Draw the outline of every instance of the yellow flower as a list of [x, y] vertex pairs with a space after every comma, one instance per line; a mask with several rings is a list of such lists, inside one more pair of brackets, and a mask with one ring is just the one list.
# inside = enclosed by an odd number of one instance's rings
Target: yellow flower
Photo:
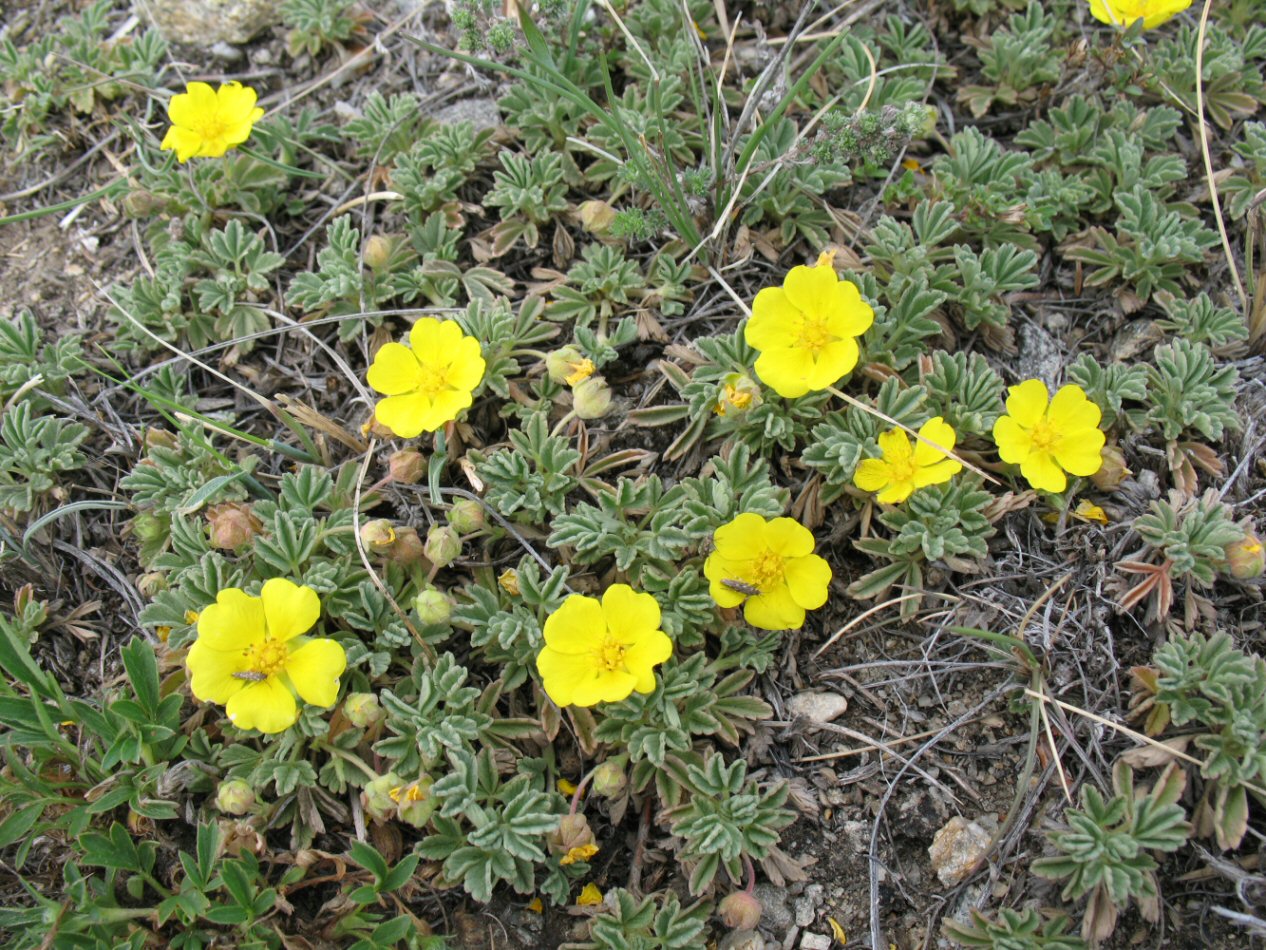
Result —
[[827, 561], [813, 553], [814, 538], [809, 530], [791, 518], [766, 519], [754, 513], [743, 513], [714, 532], [714, 551], [705, 561], [704, 572], [710, 583], [710, 594], [719, 606], [729, 608], [744, 605], [744, 617], [751, 626], [769, 630], [798, 629], [804, 624], [806, 611], [819, 608], [825, 603], [832, 573]]
[[1008, 414], [1000, 417], [994, 425], [993, 436], [1004, 462], [1020, 465], [1022, 474], [1033, 488], [1056, 493], [1064, 491], [1067, 485], [1066, 472], [1078, 476], [1091, 476], [1101, 468], [1105, 435], [1098, 427], [1102, 412], [1077, 385], [1065, 385], [1051, 399], [1044, 383], [1035, 378], [1010, 387], [1006, 406]]
[[599, 847], [595, 844], [590, 843], [571, 848], [567, 852], [560, 860], [560, 865], [564, 866], [579, 862], [587, 861], [589, 858], [598, 853]]
[[604, 899], [601, 891], [595, 883], [589, 882], [582, 890], [576, 901], [576, 906], [592, 906], [601, 905]]
[[567, 796], [573, 796], [577, 790], [578, 786], [564, 778], [559, 778], [556, 782], [556, 786], [560, 794]]
[[424, 317], [415, 323], [409, 334], [411, 348], [396, 342], [387, 343], [379, 349], [366, 375], [370, 386], [387, 397], [377, 403], [375, 418], [399, 437], [412, 438], [424, 431], [435, 431], [472, 404], [472, 393], [482, 380], [485, 369], [479, 342], [464, 334], [457, 322]]
[[194, 696], [203, 701], [224, 704], [230, 720], [238, 727], [274, 734], [292, 726], [299, 716], [293, 690], [307, 703], [323, 707], [334, 705], [339, 687], [338, 678], [347, 666], [344, 648], [332, 639], [302, 637], [316, 622], [321, 609], [317, 592], [281, 577], [266, 581], [258, 598], [236, 588], [219, 591], [216, 602], [200, 612], [197, 639], [186, 658]]
[[236, 82], [222, 83], [216, 91], [204, 82], [189, 82], [185, 93], [173, 95], [168, 104], [168, 116], [172, 124], [159, 147], [163, 150], [174, 150], [178, 161], [182, 163], [193, 157], [221, 157], [230, 149], [245, 142], [250, 136], [253, 125], [264, 115], [264, 110], [256, 106], [257, 95], [254, 89]]
[[667, 660], [672, 652], [672, 642], [660, 628], [661, 612], [654, 596], [635, 592], [626, 584], [614, 584], [605, 591], [600, 602], [595, 598], [572, 594], [547, 618], [544, 628], [545, 645], [537, 657], [537, 665], [546, 693], [559, 706], [592, 706], [600, 702], [616, 702], [626, 698], [635, 690], [642, 694], [652, 692], [656, 685], [654, 666]]
[[716, 415], [725, 417], [731, 412], [742, 415], [761, 404], [760, 386], [747, 375], [740, 373], [731, 373], [723, 378], [721, 392], [714, 409]]
[[918, 431], [920, 438], [912, 445], [909, 436], [901, 429], [893, 429], [879, 435], [878, 440], [883, 459], [865, 459], [858, 465], [854, 475], [854, 484], [865, 491], [878, 492], [877, 501], [886, 504], [896, 504], [905, 500], [918, 489], [947, 481], [962, 470], [962, 465], [928, 443], [934, 443], [946, 450], [954, 450], [956, 434], [951, 426], [938, 416], [926, 422]]
[[1090, 12], [1100, 22], [1125, 28], [1142, 18], [1144, 29], [1151, 29], [1162, 24], [1191, 5], [1192, 0], [1090, 0]]
[[794, 398], [832, 385], [854, 368], [860, 355], [856, 339], [872, 325], [875, 314], [851, 282], [839, 279], [828, 257], [813, 267], [799, 266], [790, 269], [782, 286], [765, 288], [757, 294], [744, 332], [746, 343], [761, 352], [754, 366], [759, 378], [784, 398]]

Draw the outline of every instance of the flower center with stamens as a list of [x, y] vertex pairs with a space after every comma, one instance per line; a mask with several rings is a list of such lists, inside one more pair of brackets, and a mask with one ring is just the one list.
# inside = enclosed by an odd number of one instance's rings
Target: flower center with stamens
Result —
[[244, 655], [247, 659], [249, 670], [267, 676], [273, 675], [283, 671], [289, 654], [289, 649], [286, 643], [281, 641], [267, 639], [243, 651]]
[[891, 479], [894, 483], [901, 484], [912, 483], [918, 467], [913, 457], [913, 456], [897, 460], [889, 463]]
[[597, 663], [601, 670], [608, 673], [623, 669], [626, 646], [620, 643], [608, 635], [596, 653]]
[[1033, 450], [1041, 452], [1050, 452], [1059, 438], [1059, 434], [1047, 419], [1043, 418], [1038, 420], [1030, 432], [1030, 438]]
[[220, 117], [217, 112], [203, 117], [196, 127], [197, 132], [205, 142], [218, 142], [226, 136], [228, 130], [227, 125]]
[[442, 392], [449, 388], [444, 370], [422, 362], [420, 366], [418, 392], [433, 400]]
[[801, 327], [799, 341], [801, 346], [809, 350], [815, 356], [829, 344], [834, 337], [830, 330], [828, 322], [824, 317], [806, 317]]
[[784, 573], [784, 565], [782, 557], [773, 551], [767, 550], [756, 557], [753, 561], [751, 576], [757, 586], [764, 592], [775, 586], [776, 582], [782, 578]]

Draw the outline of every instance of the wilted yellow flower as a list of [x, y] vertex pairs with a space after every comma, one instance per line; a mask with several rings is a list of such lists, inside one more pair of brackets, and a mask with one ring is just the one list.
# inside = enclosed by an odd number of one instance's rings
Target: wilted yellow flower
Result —
[[565, 778], [559, 778], [556, 782], [556, 786], [560, 794], [567, 796], [573, 796], [577, 790], [578, 786]]
[[806, 611], [819, 608], [825, 603], [832, 573], [827, 561], [813, 553], [815, 542], [810, 530], [791, 518], [766, 519], [754, 513], [743, 513], [714, 532], [714, 551], [705, 561], [704, 572], [710, 583], [710, 594], [719, 606], [728, 608], [743, 605], [745, 618], [752, 626], [770, 630], [798, 629], [804, 624]]
[[399, 437], [412, 439], [424, 431], [436, 431], [472, 404], [472, 394], [483, 378], [485, 367], [479, 342], [475, 338], [465, 335], [455, 321], [423, 317], [415, 323], [409, 334], [410, 348], [396, 342], [389, 342], [379, 349], [366, 375], [370, 386], [387, 397], [376, 405], [375, 418]]
[[201, 611], [197, 627], [198, 635], [186, 658], [193, 695], [202, 701], [224, 704], [230, 720], [240, 728], [276, 734], [294, 724], [299, 714], [292, 688], [306, 702], [325, 708], [334, 704], [346, 662], [345, 649], [333, 639], [301, 637], [317, 622], [321, 607], [316, 591], [280, 577], [266, 581], [258, 598], [234, 587], [218, 592], [216, 602]]
[[249, 139], [253, 125], [264, 115], [264, 110], [256, 106], [257, 96], [255, 89], [236, 82], [222, 83], [216, 91], [204, 82], [189, 82], [185, 93], [173, 95], [168, 104], [168, 116], [172, 124], [160, 145], [161, 150], [174, 150], [178, 161], [183, 163], [194, 157], [218, 157]]
[[1127, 27], [1142, 18], [1144, 29], [1151, 29], [1162, 24], [1191, 5], [1192, 0], [1090, 0], [1090, 12], [1100, 22], [1121, 27]]
[[582, 862], [586, 861], [594, 855], [598, 853], [599, 847], [595, 844], [586, 844], [569, 849], [565, 855], [560, 859], [559, 864], [565, 866], [578, 862]]
[[520, 596], [520, 589], [517, 571], [513, 568], [507, 568], [497, 578], [498, 585], [508, 594], [512, 596]]
[[796, 266], [789, 271], [782, 286], [762, 289], [756, 296], [744, 332], [746, 343], [761, 352], [754, 367], [760, 379], [783, 397], [792, 398], [829, 387], [854, 368], [860, 356], [856, 339], [873, 324], [874, 313], [851, 282], [839, 279], [827, 256], [814, 267]]
[[730, 373], [722, 380], [721, 391], [713, 412], [724, 418], [731, 413], [742, 414], [755, 408], [761, 404], [760, 386], [747, 375], [740, 373]]
[[1105, 435], [1098, 427], [1101, 416], [1101, 409], [1088, 399], [1080, 386], [1064, 385], [1051, 399], [1045, 383], [1037, 379], [1030, 379], [1010, 388], [1006, 405], [1007, 414], [1000, 417], [994, 425], [993, 436], [1003, 461], [1020, 466], [1022, 474], [1034, 489], [1059, 493], [1068, 485], [1065, 473], [1081, 476], [1092, 476], [1101, 466]]
[[[854, 483], [864, 491], [877, 492], [877, 501], [886, 504], [897, 504], [907, 499], [917, 489], [947, 481], [963, 469], [961, 463], [949, 458], [942, 449], [953, 451], [957, 435], [951, 426], [938, 416], [925, 422], [918, 431], [919, 439], [912, 445], [909, 436], [901, 429], [893, 429], [879, 435], [878, 440], [883, 459], [865, 459], [858, 465], [854, 475]], [[929, 442], [941, 447], [935, 449]]]
[[654, 596], [635, 592], [626, 584], [614, 584], [605, 591], [601, 599], [572, 594], [547, 618], [544, 628], [545, 645], [536, 659], [546, 693], [558, 705], [592, 706], [600, 702], [616, 702], [627, 698], [632, 692], [649, 693], [656, 687], [654, 667], [670, 657], [673, 643], [660, 628], [661, 612]]
[[603, 895], [601, 891], [595, 883], [590, 882], [583, 888], [576, 901], [576, 906], [597, 906], [603, 903]]

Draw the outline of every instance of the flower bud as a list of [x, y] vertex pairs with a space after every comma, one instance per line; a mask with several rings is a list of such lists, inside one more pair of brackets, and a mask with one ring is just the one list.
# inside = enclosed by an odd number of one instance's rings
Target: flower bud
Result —
[[151, 599], [168, 588], [167, 576], [160, 572], [149, 572], [138, 576], [136, 583], [137, 589], [144, 596]]
[[400, 526], [396, 531], [395, 541], [386, 550], [386, 554], [391, 561], [403, 567], [407, 567], [419, 562], [423, 556], [423, 544], [415, 529], [409, 526]]
[[1261, 576], [1266, 568], [1266, 556], [1261, 539], [1250, 529], [1246, 529], [1244, 537], [1226, 546], [1224, 550], [1227, 563], [1227, 574], [1238, 580], [1249, 580]]
[[592, 375], [595, 369], [594, 364], [575, 346], [570, 344], [547, 353], [545, 362], [548, 375], [553, 381], [573, 386]]
[[760, 901], [752, 894], [745, 891], [734, 891], [721, 901], [718, 908], [718, 913], [725, 926], [737, 930], [752, 930], [758, 925], [763, 911]]
[[210, 543], [212, 547], [225, 550], [236, 551], [250, 542], [263, 528], [262, 522], [253, 514], [250, 505], [238, 502], [228, 502], [213, 506], [207, 510], [206, 517], [209, 524]]
[[576, 416], [588, 420], [600, 418], [608, 411], [612, 400], [612, 393], [602, 376], [592, 376], [582, 380], [573, 387], [573, 405]]
[[1116, 445], [1106, 445], [1101, 452], [1102, 462], [1100, 468], [1090, 476], [1092, 483], [1102, 491], [1113, 491], [1119, 487], [1126, 477], [1132, 474], [1126, 465], [1123, 451]]
[[521, 592], [520, 589], [517, 571], [512, 568], [508, 568], [498, 576], [497, 583], [508, 594], [512, 596], [519, 596]]
[[760, 386], [746, 374], [738, 373], [730, 373], [722, 380], [721, 389], [714, 411], [718, 415], [724, 417], [732, 414], [736, 415], [748, 412], [760, 405], [762, 400]]
[[141, 542], [155, 541], [165, 536], [169, 529], [168, 521], [164, 517], [147, 512], [140, 512], [131, 519], [132, 534]]
[[437, 802], [430, 792], [433, 781], [429, 776], [423, 776], [411, 784], [392, 789], [391, 796], [397, 803], [397, 817], [402, 822], [416, 828], [422, 828], [428, 823], [437, 806]]
[[428, 532], [423, 554], [437, 568], [446, 567], [460, 556], [462, 549], [462, 544], [457, 532], [450, 525], [432, 525]]
[[416, 484], [425, 476], [427, 469], [426, 461], [422, 453], [414, 449], [403, 449], [393, 453], [388, 460], [389, 475], [392, 481], [403, 484]]
[[375, 821], [385, 821], [395, 816], [397, 811], [397, 804], [391, 795], [391, 790], [400, 786], [401, 782], [400, 778], [395, 772], [389, 772], [370, 781], [362, 788], [360, 798], [365, 814]]
[[591, 787], [594, 794], [606, 798], [615, 798], [621, 795], [627, 787], [627, 777], [625, 772], [626, 756], [615, 756], [601, 763], [595, 768], [591, 781]]
[[344, 700], [343, 711], [346, 718], [355, 727], [364, 729], [369, 727], [383, 719], [384, 713], [376, 695], [372, 693], [350, 693]]
[[451, 618], [453, 606], [452, 600], [446, 593], [434, 588], [428, 588], [417, 595], [414, 605], [420, 621], [425, 625], [440, 625], [447, 624]]
[[232, 779], [220, 783], [216, 796], [216, 807], [225, 814], [236, 816], [242, 816], [251, 810], [256, 804], [256, 799], [253, 789], [246, 781], [239, 779]]
[[392, 241], [387, 237], [380, 235], [372, 235], [366, 240], [363, 250], [363, 257], [365, 264], [374, 270], [380, 270], [389, 262], [392, 251]]
[[164, 429], [151, 427], [145, 430], [145, 442], [147, 448], [161, 447], [175, 449], [178, 445], [178, 437], [173, 433]]
[[558, 827], [547, 836], [547, 843], [553, 853], [561, 855], [560, 864], [567, 865], [587, 860], [599, 851], [596, 841], [585, 814], [574, 813], [563, 816]]
[[376, 519], [362, 524], [360, 530], [361, 541], [367, 549], [375, 551], [384, 551], [392, 546], [396, 542], [397, 536], [392, 524], [387, 519]]
[[453, 504], [448, 513], [447, 518], [451, 527], [461, 535], [469, 534], [482, 528], [485, 523], [485, 515], [483, 507], [480, 503], [472, 499], [458, 499]]

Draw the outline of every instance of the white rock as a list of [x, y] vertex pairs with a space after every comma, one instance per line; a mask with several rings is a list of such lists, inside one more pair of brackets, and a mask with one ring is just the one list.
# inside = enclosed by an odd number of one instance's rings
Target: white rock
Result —
[[848, 709], [848, 700], [841, 695], [831, 692], [802, 692], [791, 697], [785, 705], [791, 716], [806, 718], [816, 723], [827, 723], [841, 715]]
[[245, 43], [265, 28], [280, 21], [281, 0], [142, 0], [135, 2], [136, 12], [144, 19], [149, 19], [167, 40], [209, 48], [218, 43]]
[[985, 855], [992, 839], [992, 830], [985, 825], [996, 825], [996, 819], [984, 818], [974, 821], [955, 815], [936, 834], [933, 842], [928, 850], [932, 867], [943, 885], [952, 886], [962, 881]]
[[811, 932], [807, 932], [803, 934], [800, 944], [801, 950], [830, 950], [833, 938]]

